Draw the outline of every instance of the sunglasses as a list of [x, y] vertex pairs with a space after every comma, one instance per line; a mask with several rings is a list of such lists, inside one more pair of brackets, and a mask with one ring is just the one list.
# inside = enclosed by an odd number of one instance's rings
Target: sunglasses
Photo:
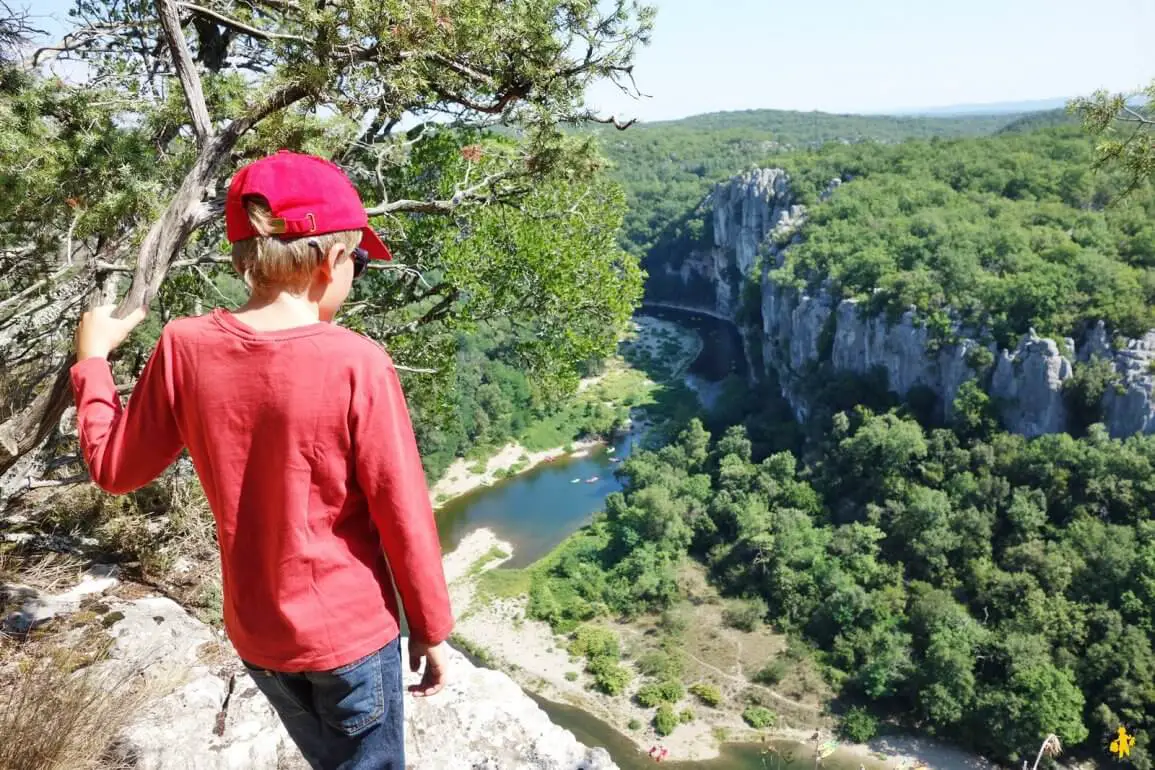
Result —
[[[353, 275], [354, 279], [360, 278], [365, 273], [370, 261], [369, 253], [364, 249], [360, 247], [354, 247], [350, 253], [352, 257], [354, 266]], [[307, 242], [309, 246], [316, 249], [323, 259], [324, 256], [320, 245], [316, 240], [311, 240]]]

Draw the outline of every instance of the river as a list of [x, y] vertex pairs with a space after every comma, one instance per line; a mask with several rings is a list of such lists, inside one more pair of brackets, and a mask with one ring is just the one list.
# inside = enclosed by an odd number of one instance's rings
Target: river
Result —
[[602, 509], [606, 496], [622, 488], [615, 475], [616, 461], [627, 457], [640, 440], [638, 434], [634, 433], [621, 438], [610, 453], [606, 447], [596, 447], [585, 457], [563, 459], [539, 465], [526, 472], [488, 487], [482, 487], [446, 503], [439, 509], [437, 515], [443, 550], [449, 552], [455, 548], [464, 536], [480, 528], [487, 528], [514, 547], [513, 557], [507, 567], [524, 567], [542, 558], [566, 538], [591, 521], [594, 514]]

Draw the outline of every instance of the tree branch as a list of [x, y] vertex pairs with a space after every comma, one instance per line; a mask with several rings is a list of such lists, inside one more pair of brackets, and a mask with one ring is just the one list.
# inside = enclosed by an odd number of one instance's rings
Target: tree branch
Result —
[[[231, 264], [231, 258], [223, 255], [214, 255], [174, 261], [169, 265], [170, 271], [189, 267]], [[134, 266], [122, 263], [111, 263], [103, 261], [97, 261], [95, 267], [97, 273], [132, 273], [136, 270]]]
[[282, 85], [267, 97], [263, 102], [252, 108], [243, 116], [233, 121], [223, 132], [231, 139], [230, 150], [237, 140], [250, 129], [270, 114], [285, 108], [310, 95], [311, 91], [305, 84], [292, 82]]
[[253, 27], [204, 7], [186, 2], [178, 2], [177, 5], [181, 8], [212, 19], [225, 26], [250, 36], [265, 40], [294, 40], [308, 45], [312, 42], [306, 38], [296, 35], [272, 32]]
[[581, 121], [592, 122], [609, 125], [613, 125], [618, 130], [623, 131], [629, 128], [637, 122], [637, 118], [631, 119], [625, 122], [621, 122], [616, 116], [604, 117], [598, 116], [590, 111], [577, 116], [576, 119]]
[[521, 83], [513, 85], [489, 104], [483, 104], [463, 95], [451, 92], [437, 85], [432, 86], [434, 93], [444, 101], [457, 103], [472, 111], [484, 114], [501, 114], [511, 102], [527, 97], [532, 87], [528, 84]]
[[90, 477], [87, 472], [62, 479], [53, 479], [43, 480], [28, 478], [28, 488], [33, 489], [48, 488], [64, 486], [70, 486], [90, 482]]
[[181, 26], [176, 0], [156, 0], [156, 4], [159, 20], [170, 49], [174, 65], [184, 93], [195, 133], [198, 147], [203, 149], [213, 135], [213, 129], [204, 96], [202, 84]]
[[1119, 119], [1126, 122], [1139, 123], [1145, 125], [1155, 125], [1155, 120], [1143, 115], [1129, 106], [1123, 106], [1123, 112], [1130, 117], [1120, 117]]
[[[57, 45], [43, 46], [35, 50], [26, 61], [26, 65], [30, 68], [34, 68], [63, 54], [84, 48], [106, 34], [125, 31], [131, 29], [131, 24], [111, 24], [107, 25], [94, 25], [66, 34]], [[52, 54], [43, 58], [42, 54]]]
[[0, 309], [20, 301], [48, 284], [54, 283], [73, 269], [73, 265], [67, 265], [56, 272], [32, 284], [16, 294], [6, 298], [0, 299]]
[[448, 200], [423, 201], [404, 199], [369, 208], [365, 210], [369, 217], [402, 212], [436, 214], [450, 213], [463, 204], [469, 202], [491, 202], [495, 199], [492, 193], [482, 195], [482, 191], [496, 183], [515, 175], [511, 170], [490, 175], [471, 187], [456, 191], [453, 197]]

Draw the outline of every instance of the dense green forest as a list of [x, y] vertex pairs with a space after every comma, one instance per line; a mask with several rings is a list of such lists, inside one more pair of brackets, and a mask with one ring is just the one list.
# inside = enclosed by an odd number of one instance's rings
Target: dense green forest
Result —
[[968, 744], [995, 757], [1016, 762], [1053, 731], [1070, 747], [1098, 748], [1098, 739], [1123, 723], [1139, 738], [1131, 765], [1152, 768], [1148, 745], [1155, 722], [1155, 526], [1147, 515], [1155, 501], [1155, 438], [1109, 439], [1098, 429], [1082, 441], [1060, 434], [1030, 441], [1004, 433], [964, 441], [949, 429], [926, 430], [909, 417], [860, 409], [834, 417], [830, 431], [805, 464], [788, 451], [757, 458], [743, 428], [732, 428], [715, 440], [695, 421], [674, 444], [629, 458], [623, 468], [628, 490], [609, 498], [604, 516], [551, 559], [547, 579], [534, 584], [530, 611], [563, 630], [599, 616], [661, 612], [678, 597], [677, 567], [691, 557], [707, 565], [719, 587], [735, 597], [746, 597], [755, 624], [765, 620], [806, 643], [847, 706], [864, 703], [896, 722]]
[[613, 175], [626, 191], [629, 208], [621, 236], [622, 246], [637, 256], [644, 256], [657, 241], [661, 232], [692, 209], [709, 190], [711, 185], [775, 154], [837, 142], [895, 142], [915, 138], [973, 136], [992, 134], [1019, 119], [1018, 115], [927, 117], [868, 116], [772, 110], [756, 110], [699, 115], [681, 120], [636, 125], [623, 132], [604, 128], [594, 132], [613, 167]]
[[[1094, 143], [1076, 127], [1063, 127], [987, 138], [829, 147], [783, 159], [800, 201], [813, 206], [798, 244], [789, 249], [775, 280], [813, 288], [825, 282], [837, 296], [856, 297], [897, 314], [914, 305], [945, 328], [948, 309], [970, 328], [987, 330], [1004, 346], [1031, 327], [1046, 335], [1076, 336], [1082, 323], [1103, 319], [1114, 329], [1133, 336], [1155, 326], [1155, 188], [1143, 186], [1124, 197], [1130, 180], [1124, 173], [1094, 169]], [[826, 202], [819, 202], [820, 193], [834, 176], [847, 180]]]
[[[413, 420], [427, 477], [435, 482], [456, 458], [493, 453], [510, 440], [521, 440], [532, 450], [551, 448], [525, 441], [525, 432], [538, 422], [554, 417], [565, 422], [566, 441], [578, 436], [608, 436], [620, 420], [619, 410], [608, 408], [579, 408], [572, 393], [551, 394], [541, 389], [526, 373], [519, 350], [525, 338], [533, 338], [534, 330], [517, 330], [507, 322], [500, 320], [458, 336], [452, 386], [444, 403], [437, 404], [432, 408], [449, 414], [427, 415], [421, 402], [414, 400]], [[603, 364], [599, 361], [591, 361], [578, 368], [583, 375], [596, 373]]]

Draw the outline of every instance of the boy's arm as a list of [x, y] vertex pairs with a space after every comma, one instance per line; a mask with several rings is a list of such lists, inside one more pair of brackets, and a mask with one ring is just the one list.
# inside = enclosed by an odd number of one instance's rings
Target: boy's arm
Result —
[[108, 362], [102, 355], [84, 357], [70, 371], [76, 406], [80, 445], [93, 481], [101, 488], [113, 494], [121, 494], [138, 489], [156, 478], [176, 459], [183, 445], [174, 415], [171, 341], [166, 331], [161, 337], [130, 396], [127, 407], [122, 406]]
[[383, 351], [379, 362], [369, 368], [368, 382], [356, 382], [351, 420], [357, 482], [365, 494], [406, 613], [412, 639], [429, 644], [437, 644], [448, 638], [454, 624], [442, 564], [440, 542], [407, 406], [395, 369]]

